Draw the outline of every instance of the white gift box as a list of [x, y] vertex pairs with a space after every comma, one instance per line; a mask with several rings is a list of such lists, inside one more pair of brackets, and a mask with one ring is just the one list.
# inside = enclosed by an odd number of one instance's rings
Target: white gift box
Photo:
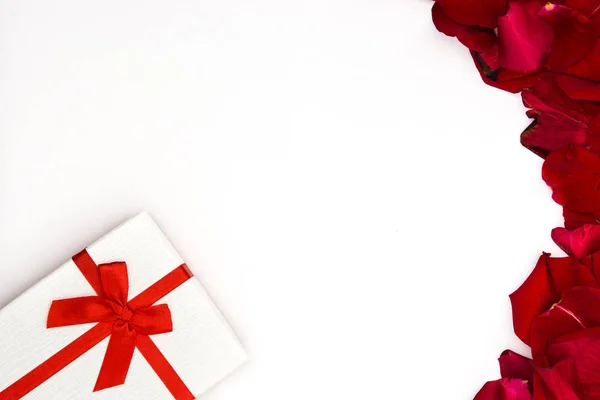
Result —
[[[51, 304], [56, 300], [99, 296], [75, 262], [70, 260], [0, 311], [0, 400], [27, 399], [53, 400], [62, 399], [124, 400], [129, 399], [160, 400], [176, 398], [139, 348], [135, 349], [123, 384], [94, 391], [108, 347], [110, 336], [106, 337], [47, 379], [39, 378], [39, 366], [43, 364], [47, 373], [52, 358], [58, 353], [63, 357], [73, 343], [100, 324], [95, 322], [48, 328]], [[241, 365], [246, 359], [246, 355], [237, 338], [196, 279], [190, 277], [155, 303], [167, 304], [172, 322], [172, 332], [147, 335], [195, 398]], [[97, 265], [125, 261], [129, 284], [128, 301], [174, 271], [181, 272], [183, 261], [148, 214], [143, 213], [128, 221], [88, 248], [87, 253]], [[132, 330], [123, 317], [119, 317], [127, 330]]]

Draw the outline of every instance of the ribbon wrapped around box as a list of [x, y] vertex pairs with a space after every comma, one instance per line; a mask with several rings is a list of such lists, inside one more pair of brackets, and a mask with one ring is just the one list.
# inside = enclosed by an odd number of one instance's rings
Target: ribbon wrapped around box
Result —
[[186, 265], [148, 214], [143, 213], [125, 223], [80, 253], [0, 311], [0, 400], [29, 399], [51, 400], [60, 399], [126, 400], [131, 399], [157, 400], [168, 399], [185, 400], [194, 399], [241, 365], [247, 357], [235, 335]]

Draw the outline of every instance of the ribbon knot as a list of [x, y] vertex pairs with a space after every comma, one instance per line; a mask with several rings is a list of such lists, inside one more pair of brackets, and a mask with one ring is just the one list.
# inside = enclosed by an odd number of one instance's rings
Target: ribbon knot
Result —
[[96, 288], [97, 296], [80, 297], [53, 301], [48, 316], [47, 327], [52, 328], [91, 323], [112, 325], [110, 329], [110, 337], [107, 349], [94, 390], [97, 391], [124, 384], [139, 336], [144, 336], [171, 332], [173, 328], [170, 310], [167, 304], [156, 305], [146, 304], [142, 301], [133, 300], [128, 302], [129, 283], [126, 263], [122, 262], [98, 265], [99, 279], [100, 285]]
[[123, 321], [128, 322], [131, 318], [133, 315], [133, 311], [130, 309], [125, 305], [126, 306], [123, 306], [119, 314], [118, 313], [118, 318]]

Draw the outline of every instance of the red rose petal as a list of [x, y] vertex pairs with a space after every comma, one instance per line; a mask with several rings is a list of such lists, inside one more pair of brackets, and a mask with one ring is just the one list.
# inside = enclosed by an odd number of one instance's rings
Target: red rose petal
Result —
[[504, 378], [496, 381], [487, 382], [474, 398], [474, 400], [532, 400], [533, 398], [528, 387], [528, 382], [520, 379]]
[[587, 142], [591, 149], [600, 154], [600, 112], [590, 120], [588, 128], [587, 137]]
[[600, 42], [597, 38], [597, 34], [594, 42], [594, 46], [587, 57], [571, 66], [564, 71], [568, 74], [595, 82], [600, 81], [600, 68], [597, 67], [600, 65]]
[[594, 215], [590, 213], [577, 213], [565, 207], [563, 209], [563, 216], [565, 220], [565, 228], [572, 230], [576, 229], [586, 224], [598, 224], [598, 221]]
[[561, 259], [551, 259], [548, 254], [543, 254], [539, 259], [533, 271], [525, 281], [515, 292], [510, 295], [513, 313], [513, 320], [514, 330], [517, 336], [526, 344], [530, 344], [530, 335], [531, 323], [536, 317], [550, 308], [552, 304], [559, 300], [559, 295], [556, 291], [550, 274], [549, 263], [553, 260], [559, 263], [562, 263]]
[[507, 13], [507, 0], [440, 0], [440, 3], [446, 15], [461, 24], [493, 28], [497, 27], [497, 18]]
[[525, 380], [531, 380], [533, 377], [533, 369], [532, 360], [510, 350], [505, 350], [499, 358], [501, 374], [502, 378], [515, 378]]
[[523, 105], [531, 109], [527, 115], [536, 120], [521, 134], [521, 142], [524, 146], [540, 156], [545, 157], [551, 152], [559, 149], [569, 144], [585, 145], [589, 119], [585, 110], [579, 103], [570, 99], [560, 88], [549, 75], [540, 80], [530, 89], [522, 92]]
[[488, 63], [494, 61], [494, 57], [490, 57], [486, 61], [485, 54], [475, 52], [471, 52], [476, 66], [484, 82], [489, 85], [511, 93], [517, 93], [523, 90], [531, 87], [540, 79], [541, 75], [540, 73], [519, 73], [500, 68], [501, 69], [495, 69]]
[[557, 308], [554, 308], [549, 311], [539, 316], [533, 320], [531, 325], [530, 342], [534, 363], [539, 366], [550, 366], [547, 357], [548, 349], [551, 343], [557, 338], [566, 334], [578, 331], [583, 329], [580, 323], [570, 315]]
[[508, 13], [498, 19], [498, 35], [500, 47], [500, 61], [502, 67], [512, 71], [526, 73], [538, 71], [547, 58], [551, 51], [554, 34], [551, 25], [540, 19], [537, 14], [539, 9], [538, 2], [523, 3], [512, 0], [509, 4]]
[[460, 24], [448, 17], [443, 11], [440, 2], [435, 2], [432, 11], [432, 17], [434, 24], [439, 31], [451, 37], [455, 37], [464, 45], [471, 50], [476, 51], [484, 51], [494, 44], [497, 40], [496, 35], [492, 29], [469, 26]]
[[600, 225], [592, 225], [588, 224], [574, 230], [568, 230], [564, 228], [554, 228], [551, 235], [554, 241], [563, 251], [580, 259], [584, 258], [595, 253], [600, 250]]
[[580, 146], [569, 146], [560, 150], [555, 151], [548, 155], [543, 165], [542, 176], [545, 181], [553, 190], [553, 199], [559, 204], [567, 207], [575, 212], [592, 213], [600, 209], [600, 155]]
[[571, 65], [584, 59], [591, 54], [594, 49], [598, 35], [594, 26], [588, 18], [580, 12], [568, 6], [548, 3], [545, 7], [542, 7], [538, 14], [542, 20], [549, 22], [553, 26], [554, 34], [554, 40], [552, 46], [552, 51], [547, 61], [547, 66], [554, 71], [562, 71]]
[[565, 360], [551, 368], [536, 368], [535, 372], [534, 387], [534, 399], [553, 400], [581, 400], [577, 393], [579, 387], [577, 371], [573, 361], [569, 360]]
[[580, 382], [600, 382], [600, 328], [590, 328], [592, 329], [581, 330], [572, 334], [566, 335], [560, 338], [549, 347], [549, 358], [555, 362], [562, 360], [572, 360], [574, 364]]
[[600, 101], [600, 83], [593, 82], [593, 81], [570, 75], [562, 74], [556, 74], [555, 79], [557, 83], [566, 94], [571, 98], [575, 100]]

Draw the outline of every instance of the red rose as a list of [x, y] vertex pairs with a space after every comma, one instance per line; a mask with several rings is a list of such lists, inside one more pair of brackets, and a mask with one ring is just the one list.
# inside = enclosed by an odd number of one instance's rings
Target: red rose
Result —
[[[569, 210], [564, 217], [569, 217], [571, 212], [578, 217], [580, 222], [589, 222], [594, 223], [600, 215], [600, 155], [581, 146], [568, 146], [547, 155], [542, 170], [542, 176], [545, 181], [552, 189], [553, 193], [552, 197], [559, 204]], [[581, 225], [569, 220], [567, 225]]]

